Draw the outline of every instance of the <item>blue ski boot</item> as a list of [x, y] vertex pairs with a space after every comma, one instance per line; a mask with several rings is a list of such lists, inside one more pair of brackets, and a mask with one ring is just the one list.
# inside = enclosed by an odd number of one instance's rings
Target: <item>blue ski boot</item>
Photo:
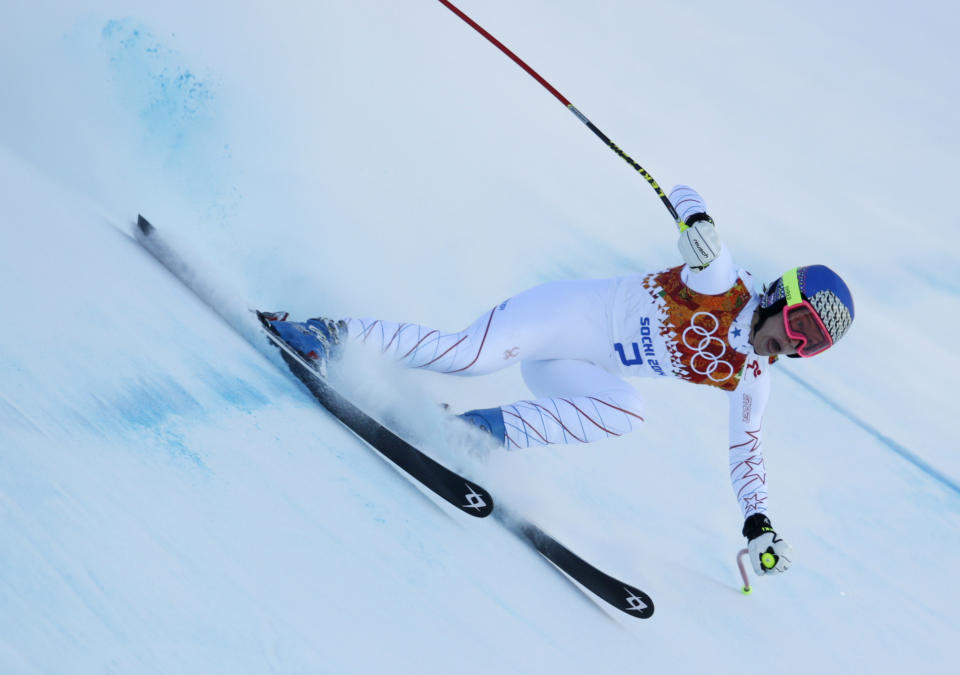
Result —
[[257, 312], [268, 325], [270, 329], [303, 357], [322, 367], [330, 360], [337, 360], [342, 350], [342, 342], [347, 334], [346, 322], [325, 318], [312, 318], [304, 322], [287, 322], [288, 312]]
[[492, 436], [499, 444], [505, 445], [506, 439], [506, 433], [504, 419], [501, 408], [496, 408], [471, 410], [457, 416], [463, 420]]

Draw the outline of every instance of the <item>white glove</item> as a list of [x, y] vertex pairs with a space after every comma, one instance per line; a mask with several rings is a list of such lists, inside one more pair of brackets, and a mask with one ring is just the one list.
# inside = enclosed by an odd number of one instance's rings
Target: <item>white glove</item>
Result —
[[707, 214], [706, 204], [700, 195], [687, 185], [677, 185], [672, 188], [669, 198], [682, 222], [688, 227], [680, 233], [678, 248], [684, 260], [691, 269], [701, 270], [707, 267], [720, 254], [721, 242], [712, 219]]
[[744, 524], [743, 533], [748, 540], [749, 557], [756, 575], [774, 574], [786, 571], [791, 565], [793, 556], [792, 547], [775, 532], [769, 519], [763, 514], [756, 513], [747, 518]]
[[709, 266], [719, 255], [721, 248], [721, 240], [712, 221], [708, 220], [700, 220], [680, 233], [678, 247], [681, 255], [688, 266], [693, 269], [701, 270]]

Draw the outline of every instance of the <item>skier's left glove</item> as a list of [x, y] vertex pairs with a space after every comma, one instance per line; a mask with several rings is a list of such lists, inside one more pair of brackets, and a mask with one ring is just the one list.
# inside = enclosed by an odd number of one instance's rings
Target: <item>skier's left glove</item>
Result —
[[[703, 219], [695, 222], [680, 233], [678, 243], [678, 248], [684, 260], [691, 269], [702, 270], [709, 266], [719, 255], [721, 247], [721, 241], [712, 220]], [[707, 214], [698, 214], [708, 218]]]
[[780, 573], [785, 571], [790, 567], [793, 555], [792, 547], [775, 532], [769, 519], [765, 514], [755, 513], [746, 519], [742, 531], [748, 542], [749, 556], [756, 574], [761, 575]]
[[671, 190], [669, 198], [679, 217], [683, 228], [679, 234], [678, 247], [682, 257], [689, 267], [696, 270], [702, 270], [709, 266], [721, 251], [721, 242], [712, 218], [706, 213], [706, 205], [702, 198], [695, 190], [685, 185], [677, 185]]

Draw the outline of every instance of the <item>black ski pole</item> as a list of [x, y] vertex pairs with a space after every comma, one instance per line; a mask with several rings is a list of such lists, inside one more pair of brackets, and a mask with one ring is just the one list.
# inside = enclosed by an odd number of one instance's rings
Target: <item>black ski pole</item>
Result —
[[468, 16], [447, 0], [438, 0], [444, 5], [489, 41], [497, 47], [543, 86], [595, 134], [603, 142], [642, 176], [655, 191], [682, 232], [688, 227], [682, 220], [664, 192], [652, 176], [640, 165], [621, 149], [612, 141], [567, 99], [555, 88], [508, 48]]

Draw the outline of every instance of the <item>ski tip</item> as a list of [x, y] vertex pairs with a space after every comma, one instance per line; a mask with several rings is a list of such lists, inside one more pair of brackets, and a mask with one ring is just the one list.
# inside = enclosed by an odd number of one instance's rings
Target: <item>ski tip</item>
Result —
[[138, 214], [137, 226], [141, 233], [148, 236], [153, 233], [155, 229], [153, 225], [145, 218], [142, 215]]
[[278, 337], [279, 337], [279, 333], [275, 327], [271, 324], [269, 319], [263, 311], [257, 310], [252, 310], [256, 315], [262, 327], [270, 333]]

